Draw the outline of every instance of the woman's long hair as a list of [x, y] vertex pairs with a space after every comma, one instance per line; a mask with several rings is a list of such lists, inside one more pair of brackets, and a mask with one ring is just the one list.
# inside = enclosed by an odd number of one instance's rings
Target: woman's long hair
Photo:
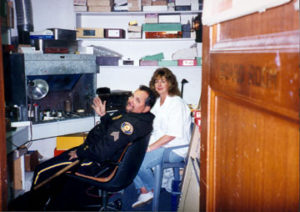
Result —
[[159, 96], [155, 89], [155, 81], [160, 78], [164, 77], [167, 81], [169, 85], [169, 87], [168, 94], [171, 96], [176, 96], [174, 95], [180, 96], [180, 92], [178, 88], [178, 83], [175, 75], [167, 68], [163, 67], [164, 68], [158, 68], [154, 73], [149, 83], [149, 87], [154, 91], [157, 96]]

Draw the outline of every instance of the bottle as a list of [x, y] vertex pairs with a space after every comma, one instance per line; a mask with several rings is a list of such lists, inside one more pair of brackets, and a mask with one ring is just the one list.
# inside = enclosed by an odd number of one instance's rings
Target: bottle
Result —
[[34, 105], [33, 103], [34, 113], [34, 121], [37, 122], [39, 121], [39, 105], [35, 103]]

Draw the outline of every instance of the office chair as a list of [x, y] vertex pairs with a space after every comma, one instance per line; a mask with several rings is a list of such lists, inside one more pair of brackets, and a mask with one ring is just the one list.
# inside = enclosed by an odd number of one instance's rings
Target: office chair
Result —
[[[117, 210], [117, 208], [108, 204], [108, 192], [117, 192], [122, 190], [131, 184], [136, 176], [144, 158], [148, 145], [150, 134], [147, 135], [128, 144], [122, 154], [117, 163], [112, 163], [113, 166], [108, 167], [99, 173], [98, 177], [89, 176], [77, 172], [73, 173], [67, 173], [68, 176], [80, 181], [94, 186], [99, 189], [101, 193], [102, 201], [100, 211]], [[109, 172], [109, 174], [106, 173]]]
[[[162, 182], [163, 174], [163, 170], [168, 168], [172, 168], [173, 169], [174, 177], [174, 181], [180, 181], [180, 172], [179, 174], [180, 168], [185, 168], [186, 159], [182, 157], [182, 161], [177, 162], [173, 162], [169, 160], [169, 158], [171, 151], [175, 149], [184, 148], [189, 146], [189, 144], [185, 144], [187, 145], [182, 145], [173, 147], [169, 147], [164, 150], [162, 162], [154, 167], [154, 176], [155, 180], [154, 187], [154, 196], [152, 204], [152, 211], [158, 211], [159, 204], [159, 200]], [[176, 191], [171, 193], [175, 194], [180, 194], [180, 192]]]

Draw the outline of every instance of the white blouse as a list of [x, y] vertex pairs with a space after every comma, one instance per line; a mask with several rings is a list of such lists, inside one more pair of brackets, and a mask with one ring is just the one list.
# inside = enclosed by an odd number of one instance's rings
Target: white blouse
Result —
[[[167, 96], [163, 105], [160, 105], [160, 98], [157, 99], [155, 104], [151, 110], [155, 117], [153, 124], [153, 129], [152, 134], [150, 138], [149, 144], [156, 142], [159, 138], [165, 135], [174, 136], [175, 138], [168, 143], [163, 146], [166, 147], [171, 147], [180, 145], [189, 144], [191, 135], [191, 112], [189, 108], [182, 98], [178, 96]], [[181, 148], [173, 151], [180, 156], [185, 157], [189, 148]]]

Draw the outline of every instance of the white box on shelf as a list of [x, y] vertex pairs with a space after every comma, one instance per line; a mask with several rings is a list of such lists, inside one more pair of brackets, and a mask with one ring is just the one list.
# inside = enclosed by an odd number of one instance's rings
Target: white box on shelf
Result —
[[86, 12], [87, 10], [87, 6], [75, 5], [74, 6], [74, 11], [77, 12]]
[[179, 15], [167, 15], [159, 14], [158, 18], [158, 22], [161, 23], [180, 23], [181, 21], [181, 16]]
[[75, 5], [85, 6], [87, 2], [87, 0], [74, 0], [73, 3]]
[[175, 0], [175, 4], [176, 6], [180, 6], [191, 5], [191, 0]]
[[153, 5], [149, 6], [143, 6], [143, 11], [146, 12], [155, 12], [168, 11], [168, 6], [166, 5]]

